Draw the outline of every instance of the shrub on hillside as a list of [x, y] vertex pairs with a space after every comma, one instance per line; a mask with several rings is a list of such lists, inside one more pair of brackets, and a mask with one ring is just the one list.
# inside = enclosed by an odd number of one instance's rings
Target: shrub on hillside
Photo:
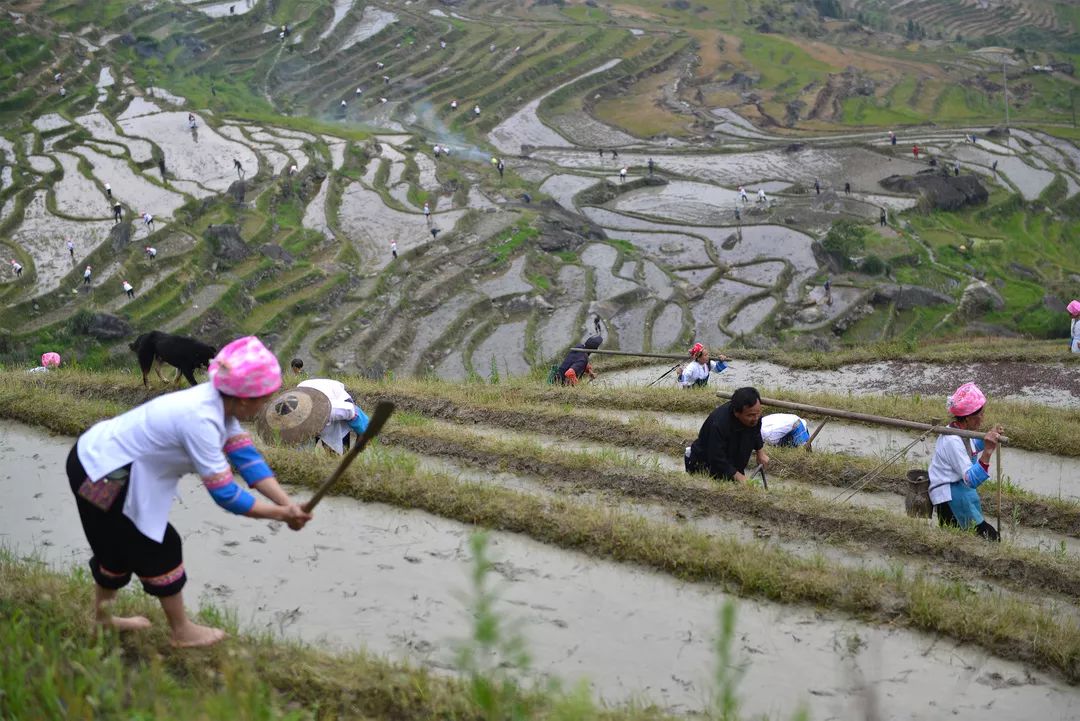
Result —
[[867, 228], [861, 224], [851, 220], [840, 220], [832, 225], [822, 242], [822, 246], [831, 254], [838, 259], [848, 268], [854, 268], [853, 256], [861, 255], [866, 245]]

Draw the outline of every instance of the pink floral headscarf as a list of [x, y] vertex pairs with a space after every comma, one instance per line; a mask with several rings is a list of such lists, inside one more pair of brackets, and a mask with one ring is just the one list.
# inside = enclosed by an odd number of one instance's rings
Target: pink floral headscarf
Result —
[[282, 376], [280, 366], [276, 358], [256, 336], [249, 336], [232, 341], [223, 348], [211, 362], [209, 366], [209, 375], [214, 387], [223, 394], [243, 398], [252, 398], [270, 395], [282, 386]]
[[985, 405], [987, 399], [981, 390], [973, 383], [969, 382], [962, 385], [950, 396], [947, 402], [947, 409], [950, 414], [958, 418], [973, 414]]
[[1080, 300], [1073, 299], [1067, 306], [1067, 310], [1072, 316], [1080, 315]]
[[41, 365], [47, 368], [54, 367], [59, 367], [61, 363], [61, 359], [60, 355], [54, 352], [46, 352], [41, 357]]

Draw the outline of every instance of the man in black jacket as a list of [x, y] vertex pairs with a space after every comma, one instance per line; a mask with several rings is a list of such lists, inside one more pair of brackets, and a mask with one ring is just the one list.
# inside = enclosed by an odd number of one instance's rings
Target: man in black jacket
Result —
[[752, 452], [756, 452], [757, 460], [763, 467], [768, 465], [769, 459], [763, 449], [761, 430], [762, 408], [758, 391], [750, 386], [735, 390], [730, 401], [716, 408], [702, 425], [698, 437], [689, 448], [685, 460], [686, 471], [692, 473], [705, 471], [718, 480], [732, 480], [741, 482], [746, 480], [746, 467]]

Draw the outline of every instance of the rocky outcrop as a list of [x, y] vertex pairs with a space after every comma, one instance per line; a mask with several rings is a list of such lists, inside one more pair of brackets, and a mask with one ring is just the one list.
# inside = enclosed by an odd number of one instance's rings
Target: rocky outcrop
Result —
[[241, 237], [238, 226], [230, 224], [209, 225], [204, 235], [211, 245], [215, 257], [230, 262], [237, 262], [249, 256], [251, 252]]
[[908, 310], [913, 308], [943, 305], [953, 303], [953, 298], [946, 294], [932, 289], [916, 286], [904, 286], [889, 284], [876, 288], [870, 302], [875, 305], [886, 305], [895, 302], [897, 310]]
[[997, 311], [1004, 308], [1005, 302], [999, 292], [990, 285], [982, 281], [976, 281], [969, 284], [964, 290], [955, 314], [959, 319], [971, 319], [976, 318], [988, 312]]
[[607, 239], [602, 228], [591, 221], [575, 214], [566, 213], [560, 207], [548, 208], [545, 203], [545, 209], [549, 212], [538, 221], [539, 236], [536, 241], [537, 246], [546, 252], [571, 251], [576, 250], [588, 241]]
[[109, 242], [111, 250], [115, 253], [119, 253], [125, 249], [129, 244], [131, 240], [133, 232], [132, 224], [127, 221], [112, 225], [109, 235]]
[[273, 244], [263, 244], [259, 250], [263, 255], [274, 260], [290, 265], [294, 262], [293, 256], [286, 250], [279, 245]]
[[957, 210], [966, 206], [984, 204], [988, 198], [988, 192], [975, 175], [947, 176], [936, 173], [928, 172], [912, 176], [892, 175], [880, 181], [880, 185], [888, 190], [922, 196], [934, 209], [947, 210]]
[[595, 185], [581, 192], [577, 197], [579, 205], [602, 205], [614, 199], [624, 193], [643, 187], [667, 185], [667, 180], [657, 176], [646, 176], [629, 182], [615, 183], [608, 181]]
[[130, 336], [132, 332], [132, 328], [126, 320], [117, 316], [105, 313], [81, 313], [73, 317], [71, 323], [71, 329], [74, 333], [91, 337], [100, 340], [116, 340]]

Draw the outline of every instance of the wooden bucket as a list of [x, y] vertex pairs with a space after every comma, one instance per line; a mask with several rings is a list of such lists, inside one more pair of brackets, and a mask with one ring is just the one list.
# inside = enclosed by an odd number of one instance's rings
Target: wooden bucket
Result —
[[918, 518], [931, 518], [933, 514], [933, 506], [929, 497], [929, 483], [928, 472], [921, 469], [908, 470], [907, 477], [907, 484], [905, 490], [905, 510], [908, 516]]

